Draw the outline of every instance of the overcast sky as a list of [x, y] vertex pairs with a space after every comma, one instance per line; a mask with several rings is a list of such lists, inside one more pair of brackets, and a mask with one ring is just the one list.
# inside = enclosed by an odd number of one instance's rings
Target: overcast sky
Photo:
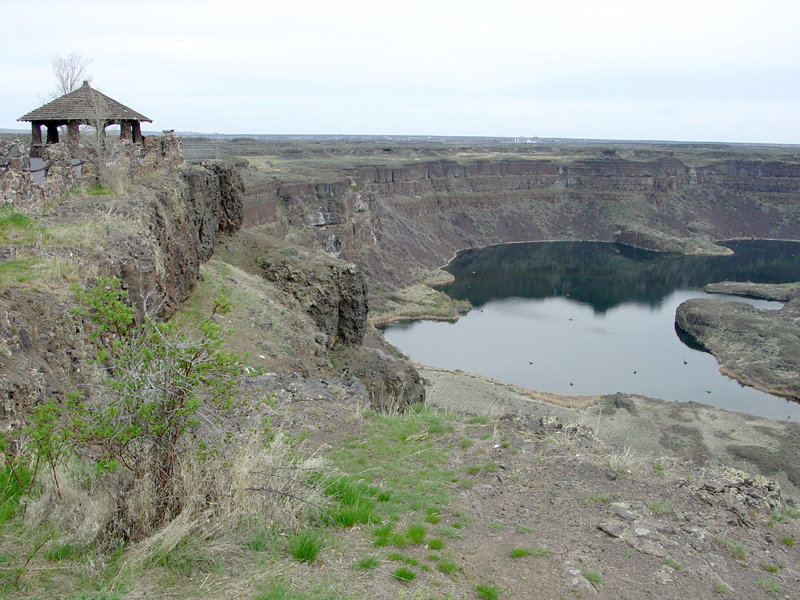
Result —
[[50, 57], [77, 52], [89, 58], [94, 87], [154, 120], [143, 129], [230, 133], [516, 136], [782, 143], [800, 144], [800, 0], [549, 0], [368, 0], [188, 0], [90, 0], [0, 0], [0, 128], [28, 128], [15, 120], [41, 104], [39, 99], [54, 87]]

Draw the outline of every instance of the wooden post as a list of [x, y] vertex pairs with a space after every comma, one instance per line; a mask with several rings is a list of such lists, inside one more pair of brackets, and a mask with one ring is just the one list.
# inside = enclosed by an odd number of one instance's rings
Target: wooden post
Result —
[[38, 145], [42, 144], [42, 140], [41, 123], [39, 122], [32, 122], [31, 145]]
[[31, 122], [32, 129], [31, 132], [31, 144], [29, 156], [35, 158], [41, 158], [43, 155], [43, 148], [41, 126], [41, 122]]

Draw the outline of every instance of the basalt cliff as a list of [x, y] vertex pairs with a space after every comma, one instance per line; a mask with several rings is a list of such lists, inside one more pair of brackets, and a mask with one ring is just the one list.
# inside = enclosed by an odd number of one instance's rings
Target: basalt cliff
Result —
[[746, 237], [792, 239], [800, 238], [800, 158], [792, 149], [720, 150], [693, 148], [623, 148], [619, 149], [540, 147], [509, 152], [507, 147], [483, 149], [457, 148], [434, 160], [419, 152], [388, 159], [403, 148], [375, 149], [373, 166], [367, 157], [298, 182], [290, 171], [304, 164], [309, 172], [321, 159], [308, 148], [273, 147], [266, 163], [252, 159], [253, 168], [245, 170], [244, 227], [266, 226], [278, 234], [361, 265], [372, 281], [402, 286], [419, 277], [418, 269], [438, 268], [460, 249], [498, 243], [546, 240], [587, 240], [614, 241], [659, 251], [720, 253], [716, 240]]

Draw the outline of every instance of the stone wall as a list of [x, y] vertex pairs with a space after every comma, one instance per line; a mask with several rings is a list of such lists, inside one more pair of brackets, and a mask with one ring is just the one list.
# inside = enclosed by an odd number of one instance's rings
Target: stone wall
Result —
[[103, 161], [106, 170], [111, 173], [115, 182], [131, 181], [144, 174], [160, 171], [173, 171], [185, 166], [181, 138], [170, 131], [165, 131], [163, 136], [149, 136], [141, 144], [109, 137], [105, 139], [104, 144], [82, 143], [72, 149], [65, 143], [49, 145], [43, 151], [41, 167], [32, 164], [28, 150], [23, 143], [17, 140], [0, 148], [0, 190], [2, 203], [10, 203], [22, 210], [39, 211], [46, 205], [57, 200], [69, 189], [78, 186], [92, 186], [99, 183], [99, 161]]
[[23, 202], [29, 199], [32, 182], [30, 172], [30, 163], [27, 150], [22, 142], [16, 140], [10, 144], [0, 147], [0, 197], [3, 203], [12, 203]]

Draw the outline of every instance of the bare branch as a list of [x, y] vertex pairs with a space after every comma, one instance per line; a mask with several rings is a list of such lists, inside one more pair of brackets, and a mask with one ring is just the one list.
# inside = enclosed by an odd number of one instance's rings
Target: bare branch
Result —
[[91, 60], [75, 52], [71, 52], [68, 56], [64, 57], [57, 55], [51, 57], [52, 69], [54, 75], [56, 79], [56, 89], [50, 94], [55, 98], [76, 90], [85, 81], [91, 82], [92, 78], [87, 75], [87, 69]]

